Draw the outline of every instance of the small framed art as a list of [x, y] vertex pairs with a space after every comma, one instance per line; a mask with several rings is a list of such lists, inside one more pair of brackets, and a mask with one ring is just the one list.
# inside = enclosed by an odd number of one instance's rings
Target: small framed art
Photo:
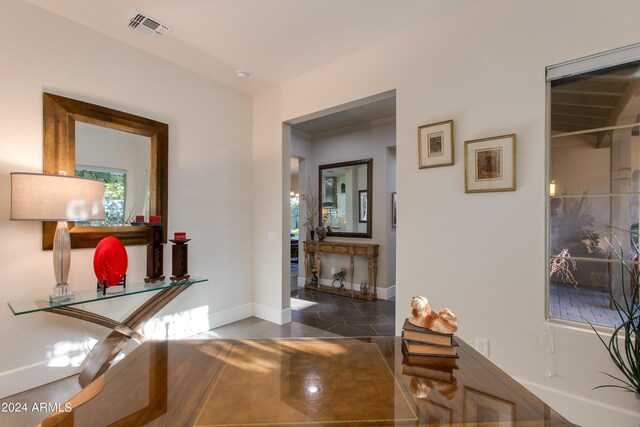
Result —
[[367, 190], [360, 190], [358, 191], [359, 195], [359, 222], [362, 223], [366, 223], [368, 218], [367, 215]]
[[471, 427], [492, 425], [503, 427], [515, 427], [515, 404], [497, 397], [465, 386], [464, 391], [464, 414], [463, 412], [464, 425]]
[[465, 193], [508, 191], [516, 191], [516, 138], [515, 134], [465, 141]]
[[454, 161], [453, 128], [453, 120], [450, 120], [421, 126], [418, 129], [419, 169], [426, 168], [453, 165]]
[[397, 194], [396, 192], [392, 192], [391, 197], [391, 225], [394, 229], [396, 227], [397, 219]]

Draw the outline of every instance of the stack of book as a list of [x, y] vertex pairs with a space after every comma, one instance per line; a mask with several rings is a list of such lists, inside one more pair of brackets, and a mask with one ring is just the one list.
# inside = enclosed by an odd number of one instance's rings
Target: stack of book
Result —
[[457, 345], [453, 338], [453, 334], [446, 334], [435, 332], [426, 328], [416, 326], [410, 323], [408, 319], [405, 319], [402, 332], [403, 351], [405, 356], [427, 356], [434, 357], [457, 358]]
[[458, 368], [456, 364], [457, 352], [457, 347], [452, 334], [444, 334], [435, 332], [428, 329], [415, 326], [406, 319], [403, 326], [402, 337], [403, 363], [403, 374], [412, 377], [411, 386], [412, 390], [418, 397], [427, 395], [431, 389], [435, 388], [444, 397], [451, 400], [457, 389], [457, 383], [453, 370]]

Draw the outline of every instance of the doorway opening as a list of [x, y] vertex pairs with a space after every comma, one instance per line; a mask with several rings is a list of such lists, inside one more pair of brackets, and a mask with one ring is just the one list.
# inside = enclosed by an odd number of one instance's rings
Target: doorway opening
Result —
[[[291, 232], [290, 264], [289, 283], [292, 321], [301, 323], [343, 336], [395, 335], [395, 244], [396, 228], [393, 207], [396, 190], [396, 102], [395, 91], [386, 92], [285, 122], [284, 141], [289, 144], [291, 189], [285, 196], [289, 209]], [[317, 241], [318, 237], [311, 238], [311, 232], [323, 223], [326, 200], [319, 201], [319, 166], [354, 161], [371, 158], [373, 162], [372, 198], [367, 209], [371, 212], [372, 234], [341, 236], [337, 233], [330, 233], [325, 242], [361, 243], [379, 245], [376, 300], [369, 302], [319, 291], [310, 287], [312, 282], [332, 285], [333, 274], [349, 269], [349, 257], [332, 254], [322, 255], [322, 271], [317, 278], [305, 258], [304, 243], [311, 239]], [[345, 288], [357, 291], [364, 285], [372, 285], [368, 281], [366, 259], [356, 259], [354, 273], [349, 283], [344, 283]], [[349, 181], [343, 194], [340, 189], [338, 196], [350, 195]], [[316, 203], [310, 211], [308, 201], [315, 198]], [[294, 208], [294, 197], [297, 202], [297, 212]], [[337, 198], [336, 209], [341, 207]]]

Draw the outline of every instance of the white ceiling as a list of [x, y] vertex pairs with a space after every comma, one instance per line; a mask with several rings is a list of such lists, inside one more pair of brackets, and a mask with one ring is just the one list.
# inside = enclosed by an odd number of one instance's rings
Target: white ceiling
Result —
[[[418, 26], [441, 18], [448, 13], [480, 0], [142, 0], [24, 0], [35, 5], [198, 73], [250, 94], [259, 92], [367, 48]], [[126, 25], [137, 9], [173, 29], [166, 39], [157, 41], [129, 29]], [[238, 79], [234, 73], [239, 69], [247, 70], [251, 75], [247, 80]]]
[[295, 124], [293, 128], [306, 133], [314, 139], [354, 131], [357, 127], [378, 122], [381, 124], [395, 123], [396, 109], [396, 97], [392, 96], [376, 101], [346, 109], [341, 109], [335, 112], [324, 114], [318, 117]]

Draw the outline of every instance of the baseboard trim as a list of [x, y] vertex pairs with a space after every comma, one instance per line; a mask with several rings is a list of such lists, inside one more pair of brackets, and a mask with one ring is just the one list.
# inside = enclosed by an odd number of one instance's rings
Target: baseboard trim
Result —
[[[212, 329], [245, 319], [252, 316], [254, 311], [253, 304], [245, 304], [218, 312], [210, 313], [209, 318], [210, 327], [206, 330]], [[207, 331], [199, 331], [203, 333]]]
[[386, 288], [378, 288], [377, 291], [378, 298], [385, 300], [393, 299], [396, 295], [396, 285], [393, 285]]
[[[380, 299], [387, 300], [395, 297], [396, 291], [396, 287], [395, 285], [385, 288], [377, 287], [377, 297]], [[319, 280], [321, 285], [332, 286], [333, 280], [331, 279], [323, 279]], [[298, 277], [297, 282], [298, 287], [305, 287], [305, 277]], [[351, 284], [348, 282], [343, 282], [346, 289], [351, 289]], [[360, 284], [355, 284], [354, 290], [359, 291], [360, 289]]]
[[517, 381], [567, 419], [583, 427], [598, 427], [606, 425], [620, 427], [636, 427], [640, 425], [640, 414], [636, 412], [596, 401], [521, 379], [516, 379]]
[[253, 304], [253, 311], [252, 315], [259, 318], [276, 324], [281, 325], [291, 322], [291, 310], [292, 309], [288, 308], [281, 310], [269, 307], [259, 304]]

